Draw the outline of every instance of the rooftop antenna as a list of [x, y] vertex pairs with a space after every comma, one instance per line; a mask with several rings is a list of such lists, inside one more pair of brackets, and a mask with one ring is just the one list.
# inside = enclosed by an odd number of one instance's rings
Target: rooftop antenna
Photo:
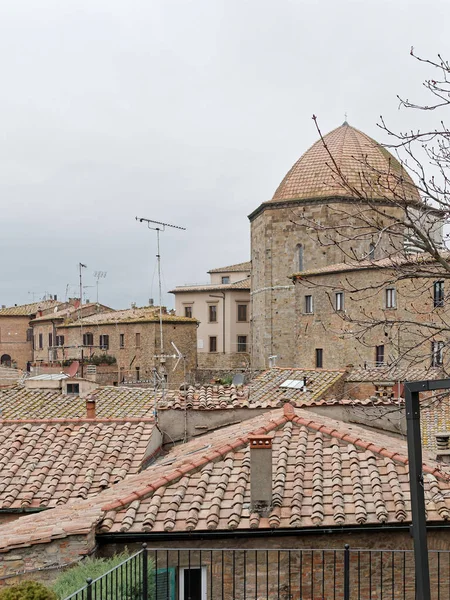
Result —
[[106, 278], [107, 272], [101, 271], [96, 271], [94, 272], [94, 276], [96, 279], [96, 299], [97, 307], [99, 304], [99, 280], [103, 278]]
[[[135, 220], [141, 223], [146, 223], [148, 228], [157, 232], [157, 254], [158, 274], [159, 296], [159, 317], [160, 339], [160, 371], [162, 375], [165, 370], [164, 363], [165, 365], [162, 318], [162, 298], [161, 275], [160, 235], [160, 232], [164, 232], [167, 227], [183, 230], [187, 229], [184, 227], [139, 217], [135, 217]], [[166, 383], [166, 377], [161, 377], [160, 380], [162, 385], [163, 399], [164, 398]]]

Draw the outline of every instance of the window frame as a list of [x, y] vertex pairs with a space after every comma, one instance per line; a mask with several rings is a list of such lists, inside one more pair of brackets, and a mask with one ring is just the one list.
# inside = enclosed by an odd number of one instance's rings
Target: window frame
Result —
[[432, 347], [431, 354], [431, 367], [439, 367], [443, 366], [443, 353], [445, 345], [444, 341], [434, 341], [434, 339], [431, 343]]
[[304, 251], [303, 244], [299, 243], [296, 247], [296, 251], [297, 256], [296, 257], [296, 261], [298, 272], [302, 272], [304, 269]]
[[305, 295], [304, 298], [304, 314], [314, 314], [314, 309], [313, 296], [311, 295]]
[[192, 305], [188, 305], [184, 306], [184, 316], [187, 318], [192, 318], [193, 316], [192, 309]]
[[388, 309], [396, 309], [397, 307], [396, 288], [394, 287], [389, 287], [385, 289], [385, 308]]
[[[385, 346], [384, 344], [380, 344], [375, 346], [375, 365], [376, 367], [380, 367], [385, 365]], [[381, 362], [379, 359], [380, 355], [382, 358]]]
[[[248, 322], [248, 303], [238, 303], [237, 306], [237, 322], [241, 323], [245, 323]], [[244, 309], [245, 313], [245, 317], [244, 319], [240, 318], [240, 309]]]
[[344, 311], [344, 292], [342, 291], [338, 291], [340, 292], [335, 292], [335, 311], [340, 312]]
[[228, 275], [224, 276], [221, 276], [221, 284], [224, 285], [229, 285], [230, 283], [230, 276]]
[[376, 244], [372, 242], [369, 245], [369, 249], [368, 256], [369, 260], [375, 260], [375, 256]]
[[40, 333], [38, 335], [38, 349], [41, 350], [43, 349], [43, 335], [44, 334]]
[[[80, 393], [80, 384], [78, 383], [67, 383], [66, 387], [66, 391], [67, 395], [79, 395]], [[69, 385], [71, 390], [70, 392], [69, 390]]]
[[101, 350], [108, 350], [109, 348], [109, 335], [107, 334], [101, 334], [99, 337], [99, 346]]
[[[218, 309], [218, 303], [211, 303], [209, 304], [208, 305], [208, 323], [217, 323], [218, 321], [218, 312], [217, 307]], [[215, 314], [215, 319], [211, 319], [212, 314], [211, 316], [212, 310]]]
[[[217, 336], [209, 336], [209, 338], [208, 349], [209, 353], [217, 353]], [[213, 350], [212, 347], [214, 344], [215, 348]], [[214, 342], [212, 345], [212, 340], [214, 340]]]
[[83, 346], [85, 346], [90, 347], [94, 345], [94, 337], [93, 333], [87, 332], [83, 334]]
[[318, 369], [323, 368], [323, 348], [315, 348], [315, 368]]
[[179, 567], [178, 579], [179, 581], [179, 592], [178, 596], [179, 600], [185, 600], [184, 577], [184, 571], [201, 569], [201, 600], [207, 600], [207, 567], [202, 565], [203, 566], [187, 567]]
[[141, 334], [140, 332], [136, 332], [135, 335], [135, 347], [137, 348], [141, 348]]
[[444, 299], [445, 295], [444, 284], [444, 280], [439, 280], [434, 282], [433, 287], [433, 300], [434, 308], [440, 307], [444, 307]]
[[119, 348], [121, 349], [125, 348], [125, 334], [123, 333], [119, 333]]
[[[237, 352], [240, 353], [248, 353], [248, 336], [246, 335], [238, 335], [237, 338]], [[245, 339], [245, 342], [242, 341], [242, 339]], [[242, 338], [241, 340], [239, 339]]]

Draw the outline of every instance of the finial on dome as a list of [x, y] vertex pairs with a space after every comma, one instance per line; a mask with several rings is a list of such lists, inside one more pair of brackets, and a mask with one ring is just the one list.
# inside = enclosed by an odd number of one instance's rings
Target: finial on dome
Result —
[[344, 115], [345, 119], [342, 126], [348, 126], [349, 124], [347, 120], [347, 112], [345, 112]]

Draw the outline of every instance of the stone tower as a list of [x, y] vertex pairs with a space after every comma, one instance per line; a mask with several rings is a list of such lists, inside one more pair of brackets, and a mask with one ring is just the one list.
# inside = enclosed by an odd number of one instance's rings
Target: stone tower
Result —
[[[346, 241], [342, 224], [347, 223], [350, 231], [355, 223], [360, 223], [362, 210], [369, 222], [372, 217], [376, 220], [378, 233], [384, 215], [402, 217], [401, 202], [420, 206], [420, 196], [412, 180], [399, 163], [387, 150], [365, 134], [345, 123], [313, 145], [294, 165], [283, 179], [271, 200], [264, 202], [250, 214], [252, 274], [251, 289], [252, 311], [252, 363], [254, 368], [267, 368], [269, 356], [276, 355], [278, 366], [295, 366], [296, 340], [294, 287], [290, 276], [294, 273], [345, 262], [350, 254], [359, 259], [370, 257], [379, 259], [396, 250], [390, 235], [376, 242], [377, 257], [373, 256], [373, 235], [367, 226], [364, 233]], [[317, 240], [317, 223], [327, 231], [328, 243], [320, 244]], [[338, 245], [329, 242], [334, 230], [340, 236]]]

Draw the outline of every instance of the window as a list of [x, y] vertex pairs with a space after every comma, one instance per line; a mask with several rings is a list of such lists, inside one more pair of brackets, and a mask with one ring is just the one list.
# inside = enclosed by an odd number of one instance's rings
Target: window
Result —
[[136, 372], [136, 381], [140, 381], [140, 368], [138, 365], [135, 370]]
[[343, 311], [344, 309], [344, 293], [342, 292], [337, 292], [335, 295], [335, 307], [336, 311]]
[[237, 308], [238, 314], [238, 319], [237, 317], [238, 322], [247, 322], [248, 318], [247, 317], [247, 304], [238, 304]]
[[192, 318], [192, 306], [185, 306], [184, 309], [185, 317]]
[[52, 333], [49, 333], [48, 336], [48, 345], [50, 349], [53, 345], [53, 337]]
[[197, 568], [180, 567], [179, 580], [179, 600], [207, 600], [207, 584], [206, 567], [195, 567]]
[[217, 352], [217, 337], [215, 336], [210, 336], [209, 339], [209, 352]]
[[370, 243], [369, 248], [369, 252], [368, 257], [370, 260], [374, 260], [375, 258], [375, 248], [376, 248], [374, 243]]
[[386, 307], [387, 309], [391, 309], [396, 308], [396, 292], [395, 288], [387, 288], [386, 291]]
[[99, 338], [99, 345], [101, 349], [106, 350], [109, 348], [109, 335], [100, 335]]
[[124, 348], [125, 346], [125, 336], [122, 332], [122, 334], [119, 334], [119, 346], [120, 348]]
[[237, 339], [237, 351], [240, 352], [247, 352], [247, 336], [238, 336]]
[[86, 333], [84, 334], [83, 335], [83, 346], [92, 346], [94, 345], [93, 334], [91, 333]]
[[444, 281], [438, 281], [434, 283], [434, 307], [440, 307], [444, 305]]
[[303, 252], [303, 248], [302, 244], [298, 244], [297, 247], [297, 265], [298, 271], [303, 271], [304, 269]]
[[307, 314], [312, 314], [313, 312], [313, 299], [312, 295], [307, 295], [304, 297], [305, 301], [304, 312]]
[[221, 280], [222, 282], [222, 284], [229, 284], [230, 282], [230, 277], [228, 276], [222, 276]]
[[217, 322], [217, 305], [209, 305], [208, 310], [209, 308], [209, 322], [214, 323], [212, 322]]
[[140, 337], [140, 333], [136, 333], [135, 336], [135, 344], [136, 348], [140, 348], [140, 342], [141, 344]]
[[64, 346], [64, 336], [62, 335], [57, 335], [55, 338], [55, 345], [60, 347]]
[[67, 386], [67, 394], [71, 394], [78, 395], [79, 393], [79, 384], [77, 383], [68, 383]]
[[156, 569], [153, 595], [160, 600], [175, 600], [176, 596], [176, 567], [170, 567], [165, 569]]
[[438, 342], [432, 342], [432, 355], [431, 366], [434, 367], [442, 366], [443, 364], [443, 356], [444, 342], [440, 341], [436, 341]]
[[32, 328], [28, 328], [26, 332], [26, 341], [28, 342], [33, 341], [33, 330]]
[[323, 368], [323, 349], [320, 348], [316, 348], [315, 353], [315, 364], [316, 368]]
[[43, 347], [43, 335], [41, 332], [39, 335], [39, 349], [42, 349]]
[[375, 362], [376, 366], [380, 366], [384, 365], [384, 345], [378, 345], [377, 347], [376, 345]]

